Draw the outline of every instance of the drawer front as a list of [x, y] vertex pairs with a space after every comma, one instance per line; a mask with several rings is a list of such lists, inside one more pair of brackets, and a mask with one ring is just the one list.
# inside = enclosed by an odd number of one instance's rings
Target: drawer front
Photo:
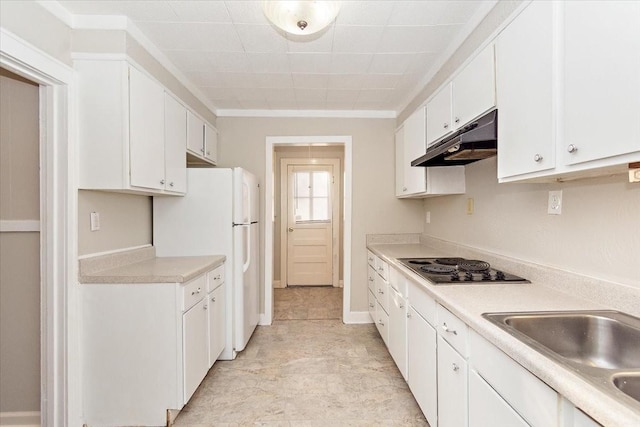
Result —
[[444, 338], [448, 342], [465, 358], [468, 356], [468, 328], [466, 324], [441, 305], [437, 305], [437, 312], [438, 326], [437, 328], [438, 334]]
[[368, 266], [368, 275], [367, 273], [368, 286], [369, 290], [373, 293], [375, 293], [375, 281], [377, 274], [374, 267], [372, 266]]
[[434, 299], [428, 295], [426, 291], [417, 284], [410, 280], [407, 280], [408, 288], [407, 290], [409, 303], [432, 327], [436, 327], [436, 307], [437, 305]]
[[370, 251], [369, 250], [367, 251], [368, 255], [367, 256], [368, 260], [368, 264], [375, 269], [376, 265], [375, 259], [376, 261], [376, 256]]
[[389, 267], [389, 283], [391, 287], [392, 287], [400, 294], [405, 298], [407, 298], [407, 279], [396, 269], [392, 267]]
[[512, 407], [532, 426], [547, 426], [556, 425], [558, 418], [558, 394], [543, 382], [496, 347], [473, 331], [470, 334], [470, 364], [505, 401]]
[[375, 295], [377, 300], [387, 314], [389, 311], [389, 292], [388, 290], [389, 286], [387, 282], [383, 278], [376, 274], [375, 283]]
[[192, 280], [183, 285], [182, 289], [183, 297], [182, 299], [183, 303], [182, 308], [183, 312], [186, 311], [201, 300], [203, 299], [207, 292], [206, 274], [205, 276], [204, 274]]
[[225, 264], [219, 266], [213, 270], [208, 273], [209, 279], [208, 283], [209, 287], [208, 288], [208, 292], [212, 291], [219, 287], [225, 280]]
[[378, 257], [376, 257], [376, 270], [379, 275], [386, 281], [390, 280], [389, 279], [389, 267], [387, 263]]

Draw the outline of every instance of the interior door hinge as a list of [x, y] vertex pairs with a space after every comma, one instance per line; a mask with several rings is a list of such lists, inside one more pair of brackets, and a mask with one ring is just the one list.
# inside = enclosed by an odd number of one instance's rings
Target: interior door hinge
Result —
[[335, 176], [332, 176], [332, 184], [335, 183]]

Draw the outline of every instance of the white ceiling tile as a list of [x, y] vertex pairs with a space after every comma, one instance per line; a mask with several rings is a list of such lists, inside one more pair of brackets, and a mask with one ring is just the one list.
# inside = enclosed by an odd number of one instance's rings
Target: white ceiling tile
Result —
[[233, 88], [233, 92], [237, 100], [241, 101], [252, 100], [265, 100], [264, 94], [261, 90], [257, 90], [254, 88]]
[[354, 110], [384, 110], [388, 109], [387, 103], [374, 101], [370, 102], [362, 102], [356, 101], [353, 107]]
[[393, 89], [361, 89], [357, 101], [358, 102], [379, 102], [383, 103], [387, 101], [392, 95], [394, 91]]
[[216, 73], [222, 76], [222, 78], [225, 82], [228, 87], [237, 88], [252, 88], [256, 85], [255, 78], [254, 74], [250, 73]]
[[395, 88], [400, 79], [402, 75], [398, 74], [366, 74], [361, 76], [362, 83], [361, 88], [364, 89], [391, 89]]
[[295, 89], [296, 99], [298, 103], [305, 102], [305, 103], [310, 102], [314, 102], [319, 101], [323, 102], [326, 101], [327, 90], [323, 89]]
[[212, 70], [218, 72], [250, 72], [249, 60], [244, 52], [206, 52], [200, 54], [210, 62]]
[[247, 55], [250, 65], [251, 70], [256, 73], [286, 73], [290, 72], [290, 68], [289, 59], [286, 53], [257, 53], [248, 53]]
[[427, 1], [400, 1], [395, 3], [393, 10], [388, 21], [388, 25], [431, 25], [454, 24], [462, 24], [467, 22], [473, 15], [482, 3], [481, 1], [472, 1], [431, 0]]
[[308, 36], [300, 36], [288, 34], [286, 35], [288, 43], [288, 52], [326, 53], [331, 52], [333, 46], [334, 34], [334, 26], [331, 26], [327, 31], [321, 32]]
[[69, 1], [60, 1], [61, 5], [71, 12], [75, 14], [106, 15], [120, 15], [127, 16], [134, 21], [174, 21], [177, 17], [173, 10], [166, 1], [82, 1], [73, 0]]
[[233, 0], [229, 1], [225, 1], [224, 3], [234, 23], [247, 24], [268, 24], [268, 21], [263, 12], [260, 1], [250, 1]]
[[283, 53], [287, 51], [287, 39], [278, 33], [273, 31], [271, 27], [267, 25], [243, 24], [236, 24], [235, 26], [239, 37], [246, 52], [281, 52]]
[[253, 78], [254, 84], [256, 88], [293, 88], [293, 80], [290, 73], [254, 73]]
[[297, 104], [295, 99], [291, 100], [282, 100], [267, 98], [267, 102], [270, 109], [277, 110], [294, 110], [298, 108]]
[[231, 18], [224, 3], [220, 1], [199, 1], [183, 0], [177, 1], [173, 0], [168, 2], [169, 5], [177, 17], [176, 21], [189, 22], [204, 22], [231, 23]]
[[297, 105], [299, 110], [325, 110], [326, 108], [326, 101], [307, 101], [303, 100], [301, 101], [297, 101]]
[[369, 71], [372, 73], [382, 73], [380, 74], [393, 73], [402, 74], [407, 70], [415, 58], [415, 54], [391, 53], [393, 54], [374, 54]]
[[223, 87], [203, 87], [202, 90], [205, 95], [210, 99], [223, 100], [236, 100], [235, 90], [231, 88]]
[[211, 71], [212, 65], [208, 58], [203, 55], [199, 52], [193, 51], [174, 51], [170, 50], [164, 52], [170, 60], [176, 67], [184, 72], [197, 71]]
[[378, 53], [402, 53], [425, 52], [439, 52], [445, 49], [451, 41], [456, 33], [460, 30], [460, 26], [456, 25], [448, 25], [444, 26], [387, 26], [384, 32], [378, 49]]
[[239, 100], [240, 105], [245, 109], [269, 109], [269, 105], [266, 100]]
[[368, 71], [373, 55], [371, 54], [357, 54], [338, 53], [331, 55], [331, 73], [340, 74], [354, 74], [365, 73]]
[[439, 54], [430, 52], [426, 53], [413, 54], [412, 62], [406, 71], [406, 73], [413, 73], [420, 72], [425, 75], [427, 71], [430, 70], [433, 65], [438, 58]]
[[291, 88], [266, 88], [261, 90], [264, 94], [264, 95], [268, 102], [275, 101], [286, 101], [291, 102], [295, 104], [296, 99], [295, 90]]
[[354, 103], [358, 98], [360, 90], [343, 89], [345, 90], [327, 90], [327, 102]]
[[194, 83], [199, 86], [204, 87], [229, 87], [229, 84], [227, 80], [227, 73], [219, 73], [207, 71], [195, 71], [185, 73], [186, 76]]
[[352, 100], [348, 100], [346, 101], [339, 102], [335, 102], [327, 101], [325, 104], [325, 109], [330, 110], [352, 110], [355, 103], [356, 102]]
[[330, 89], [360, 89], [363, 83], [362, 76], [363, 78], [363, 74], [332, 74], [329, 76], [328, 87]]
[[210, 24], [202, 23], [165, 23], [143, 22], [138, 24], [141, 30], [162, 50], [186, 50], [226, 52], [243, 51], [243, 47], [232, 24], [226, 24], [214, 23]]
[[391, 1], [343, 1], [340, 11], [336, 19], [337, 26], [344, 25], [385, 25], [388, 20], [395, 2]]
[[288, 53], [291, 67], [291, 71], [294, 73], [329, 73], [332, 67], [331, 58], [331, 54], [323, 53]]
[[384, 26], [336, 26], [334, 33], [333, 52], [369, 53], [376, 51], [383, 33]]
[[304, 74], [292, 73], [294, 88], [309, 88], [326, 89], [328, 86], [329, 74]]
[[212, 103], [218, 108], [227, 109], [239, 109], [243, 108], [239, 101], [235, 100], [236, 99], [230, 100], [223, 100], [211, 99]]

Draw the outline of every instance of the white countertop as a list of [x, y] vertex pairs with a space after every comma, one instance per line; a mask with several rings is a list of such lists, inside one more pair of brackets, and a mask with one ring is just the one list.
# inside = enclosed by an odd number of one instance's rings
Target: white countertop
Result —
[[[435, 285], [411, 271], [398, 262], [395, 258], [453, 256], [421, 244], [369, 244], [369, 249], [414, 282], [418, 283], [439, 303], [455, 314], [471, 328], [481, 335], [597, 421], [606, 426], [640, 426], [640, 410], [617, 400], [588, 383], [572, 371], [538, 352], [481, 316], [487, 312], [577, 310], [606, 309], [612, 308], [601, 303], [584, 299], [558, 291], [540, 282], [533, 282], [529, 284]], [[507, 272], [527, 277], [524, 270], [520, 272], [511, 268]]]

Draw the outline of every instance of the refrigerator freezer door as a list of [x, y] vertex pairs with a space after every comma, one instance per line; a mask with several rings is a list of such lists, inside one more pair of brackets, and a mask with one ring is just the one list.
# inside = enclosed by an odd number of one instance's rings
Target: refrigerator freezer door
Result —
[[252, 174], [241, 168], [234, 168], [234, 223], [239, 224], [247, 224], [258, 221], [259, 213], [259, 190], [257, 178]]

